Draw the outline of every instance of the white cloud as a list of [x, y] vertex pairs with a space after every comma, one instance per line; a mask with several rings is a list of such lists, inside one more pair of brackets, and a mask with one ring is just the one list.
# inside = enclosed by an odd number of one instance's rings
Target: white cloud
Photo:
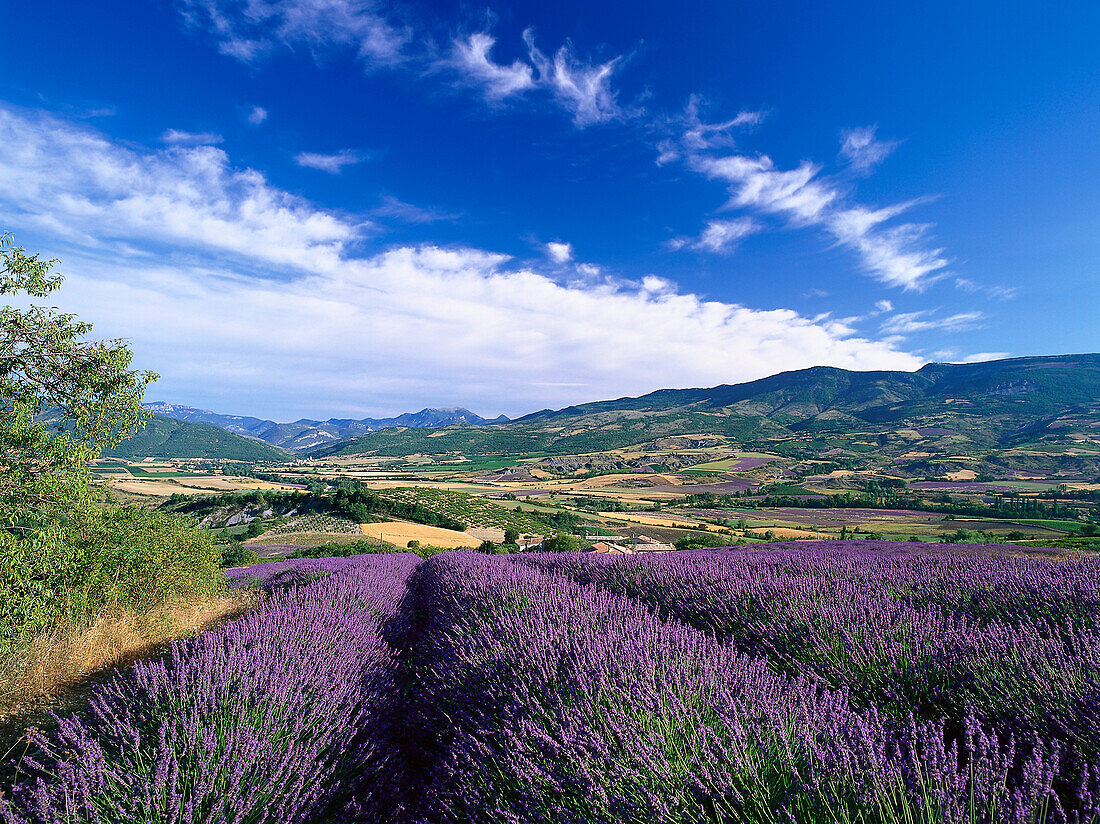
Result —
[[509, 64], [496, 63], [490, 55], [496, 39], [487, 32], [477, 32], [452, 39], [448, 53], [440, 56], [425, 35], [394, 21], [394, 14], [379, 0], [176, 0], [189, 27], [210, 34], [223, 54], [253, 65], [280, 46], [290, 49], [307, 48], [317, 60], [332, 52], [354, 51], [366, 70], [400, 66], [425, 76], [441, 69], [455, 72], [463, 85], [478, 87], [492, 104], [535, 89], [547, 92], [569, 113], [578, 129], [630, 115], [619, 105], [610, 81], [623, 59], [620, 55], [606, 62], [590, 62], [579, 58], [568, 40], [549, 58], [535, 46], [532, 29], [523, 32], [528, 61], [516, 60]]
[[343, 150], [333, 154], [327, 154], [308, 152], [302, 152], [295, 156], [295, 162], [300, 166], [326, 172], [330, 174], [340, 174], [345, 166], [353, 165], [363, 162], [366, 158], [360, 153], [350, 150]]
[[728, 254], [734, 251], [744, 238], [761, 230], [761, 225], [751, 217], [742, 217], [734, 219], [709, 221], [698, 238], [675, 238], [667, 244], [674, 249], [689, 248], [719, 254]]
[[1017, 296], [1020, 291], [1018, 287], [1008, 287], [997, 285], [987, 285], [981, 284], [969, 279], [960, 277], [955, 280], [956, 289], [957, 288], [972, 294], [977, 293], [982, 293], [993, 299], [1002, 301], [1011, 299]]
[[888, 313], [893, 311], [893, 303], [889, 300], [885, 300], [876, 301], [875, 306], [876, 310], [881, 313]]
[[693, 169], [709, 177], [727, 183], [731, 196], [730, 206], [785, 216], [796, 226], [816, 226], [826, 231], [841, 244], [856, 251], [867, 271], [882, 282], [909, 290], [919, 290], [942, 275], [949, 262], [939, 248], [929, 248], [922, 242], [928, 226], [909, 223], [892, 226], [882, 225], [923, 201], [919, 199], [875, 210], [858, 205], [847, 205], [844, 191], [819, 176], [820, 166], [805, 160], [792, 169], [779, 169], [767, 155], [719, 154], [688, 152], [686, 158]]
[[603, 63], [588, 63], [578, 58], [568, 41], [557, 50], [552, 61], [535, 46], [533, 29], [528, 28], [523, 35], [531, 61], [538, 70], [540, 85], [549, 88], [560, 104], [572, 114], [574, 124], [580, 128], [618, 118], [625, 114], [616, 101], [616, 95], [611, 86], [611, 78], [622, 59], [618, 57]]
[[963, 312], [943, 317], [934, 317], [934, 310], [923, 310], [910, 313], [899, 313], [887, 319], [881, 326], [881, 332], [890, 335], [905, 335], [918, 332], [937, 330], [954, 332], [973, 329], [985, 319], [985, 315], [980, 311]]
[[381, 204], [369, 212], [372, 217], [391, 218], [413, 224], [424, 224], [445, 221], [452, 221], [461, 216], [456, 213], [446, 212], [438, 209], [422, 207], [402, 201], [390, 195], [384, 195], [381, 199]]
[[160, 136], [160, 140], [166, 144], [186, 146], [205, 145], [213, 145], [223, 142], [222, 136], [215, 133], [206, 132], [194, 133], [173, 129], [168, 129]]
[[265, 108], [258, 106], [254, 106], [249, 113], [247, 117], [247, 122], [251, 125], [258, 126], [265, 122], [268, 116], [268, 112]]
[[657, 165], [661, 166], [689, 155], [719, 148], [732, 149], [736, 143], [730, 131], [738, 128], [750, 128], [762, 123], [768, 113], [760, 111], [741, 111], [733, 118], [724, 121], [711, 123], [703, 120], [701, 114], [706, 102], [698, 95], [693, 94], [689, 98], [682, 114], [669, 119], [666, 125], [678, 133], [677, 139], [664, 139], [657, 143], [658, 152]]
[[842, 131], [841, 157], [854, 169], [861, 172], [868, 172], [872, 170], [887, 158], [898, 145], [898, 141], [882, 141], [876, 138], [877, 126], [871, 126]]
[[281, 46], [289, 48], [306, 47], [318, 58], [334, 48], [353, 50], [367, 69], [401, 63], [411, 35], [407, 28], [391, 22], [379, 3], [372, 0], [179, 0], [181, 12], [190, 26], [208, 32], [216, 41], [220, 52], [243, 62], [252, 63]]
[[84, 247], [97, 248], [132, 239], [174, 247], [212, 250], [286, 265], [301, 265], [338, 260], [344, 245], [358, 236], [359, 228], [294, 196], [270, 186], [259, 171], [232, 169], [225, 151], [212, 146], [174, 147], [145, 154], [114, 144], [97, 132], [51, 118], [0, 107], [0, 200], [13, 220]]
[[480, 87], [488, 99], [497, 101], [532, 88], [535, 84], [532, 66], [517, 60], [509, 65], [495, 63], [488, 55], [496, 40], [489, 33], [478, 32], [454, 41], [449, 63], [465, 80]]
[[572, 260], [574, 254], [572, 245], [567, 242], [550, 242], [545, 245], [546, 255], [554, 262], [559, 264], [563, 264]]
[[790, 309], [760, 310], [683, 293], [660, 279], [567, 284], [489, 251], [424, 245], [357, 254], [362, 227], [272, 186], [258, 171], [232, 168], [224, 152], [212, 147], [170, 148], [148, 153], [119, 145], [81, 126], [0, 108], [0, 207], [21, 238], [63, 258], [68, 279], [58, 301], [97, 325], [97, 334], [131, 339], [141, 366], [164, 374], [156, 394], [182, 402], [274, 416], [394, 412], [447, 402], [513, 413], [671, 386], [710, 385], [759, 377], [782, 370], [825, 363], [853, 369], [914, 369], [922, 361], [887, 342], [858, 337], [840, 321], [807, 318]]
[[969, 355], [962, 359], [961, 363], [976, 363], [1004, 359], [1010, 357], [1012, 353], [1004, 352], [982, 352]]

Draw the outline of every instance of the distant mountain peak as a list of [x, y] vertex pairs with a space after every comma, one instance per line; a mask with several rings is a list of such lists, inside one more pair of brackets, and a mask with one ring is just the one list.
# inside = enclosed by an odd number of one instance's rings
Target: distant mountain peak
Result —
[[461, 406], [438, 408], [426, 407], [415, 413], [407, 413], [391, 418], [374, 418], [354, 419], [332, 418], [326, 420], [300, 419], [293, 422], [283, 423], [246, 416], [222, 414], [190, 406], [162, 401], [144, 403], [146, 410], [177, 420], [212, 424], [233, 433], [261, 440], [273, 445], [293, 450], [306, 450], [319, 445], [358, 436], [391, 427], [430, 428], [463, 424], [475, 426], [508, 422], [508, 418], [502, 415], [492, 420], [484, 418]]

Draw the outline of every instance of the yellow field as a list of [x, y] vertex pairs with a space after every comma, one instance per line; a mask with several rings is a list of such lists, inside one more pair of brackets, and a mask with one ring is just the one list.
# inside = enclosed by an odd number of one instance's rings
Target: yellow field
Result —
[[600, 512], [600, 516], [608, 519], [662, 527], [674, 527], [682, 525], [694, 529], [706, 527], [695, 519], [682, 516], [649, 515], [617, 512]]
[[191, 495], [224, 491], [269, 490], [288, 490], [293, 488], [256, 479], [241, 477], [209, 476], [195, 478], [149, 479], [127, 478], [123, 480], [112, 478], [105, 483], [109, 488], [140, 495], [165, 497], [175, 494]]
[[418, 540], [424, 545], [437, 546], [446, 548], [475, 547], [481, 545], [481, 540], [467, 533], [424, 525], [399, 521], [361, 524], [362, 533], [373, 538], [380, 538], [384, 541], [401, 546], [405, 545], [411, 540]]

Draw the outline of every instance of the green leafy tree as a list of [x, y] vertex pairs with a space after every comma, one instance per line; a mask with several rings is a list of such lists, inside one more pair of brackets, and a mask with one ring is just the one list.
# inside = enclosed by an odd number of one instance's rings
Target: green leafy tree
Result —
[[11, 235], [0, 235], [0, 295], [14, 296], [16, 305], [0, 308], [0, 659], [50, 624], [89, 617], [107, 603], [143, 610], [172, 597], [207, 596], [223, 587], [210, 537], [174, 518], [129, 507], [100, 507], [91, 492], [89, 462], [142, 427], [146, 416], [141, 404], [145, 387], [157, 375], [131, 369], [132, 352], [122, 340], [89, 340], [91, 325], [53, 307], [36, 304], [59, 288], [62, 277], [53, 271], [55, 261], [43, 260], [14, 245]]
[[[122, 340], [95, 341], [87, 339], [91, 325], [53, 307], [31, 304], [25, 309], [7, 305], [0, 309], [0, 526], [11, 535], [26, 535], [67, 522], [86, 497], [89, 463], [105, 448], [119, 443], [144, 425], [145, 415], [141, 402], [146, 385], [157, 377], [154, 373], [131, 370], [132, 352]], [[43, 260], [14, 245], [11, 234], [0, 235], [0, 295], [22, 296], [24, 301], [45, 298], [58, 289], [63, 278], [52, 270], [57, 261]]]
[[546, 539], [543, 543], [542, 551], [549, 552], [568, 552], [581, 551], [587, 548], [583, 540], [576, 536], [562, 533]]

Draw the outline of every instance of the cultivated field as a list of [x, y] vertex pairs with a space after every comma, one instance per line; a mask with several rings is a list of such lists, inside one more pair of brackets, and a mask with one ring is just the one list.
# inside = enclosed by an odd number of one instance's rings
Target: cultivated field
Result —
[[269, 593], [257, 611], [205, 636], [175, 644], [169, 656], [139, 665], [99, 688], [95, 701], [48, 732], [33, 731], [14, 792], [0, 798], [2, 814], [12, 822], [145, 821], [230, 821], [486, 822], [806, 822], [1043, 824], [1100, 821], [1100, 728], [1095, 717], [1100, 668], [1100, 558], [1042, 549], [1020, 558], [994, 546], [940, 549], [871, 541], [827, 542], [615, 558], [577, 553], [499, 556], [456, 551], [421, 561], [409, 553], [279, 562], [233, 571], [235, 580]]
[[385, 522], [367, 523], [361, 525], [362, 534], [374, 538], [400, 546], [406, 545], [410, 540], [416, 540], [427, 546], [437, 546], [446, 548], [477, 547], [482, 540], [467, 533], [403, 521], [387, 521]]

